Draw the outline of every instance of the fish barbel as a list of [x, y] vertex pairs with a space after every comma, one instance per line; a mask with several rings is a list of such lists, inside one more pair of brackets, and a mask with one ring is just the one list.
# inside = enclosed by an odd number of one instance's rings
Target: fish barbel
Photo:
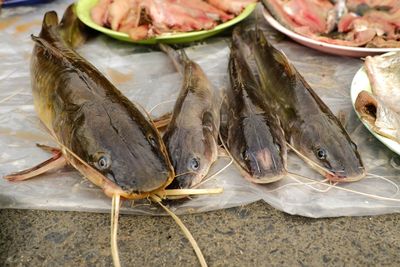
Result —
[[[174, 179], [174, 172], [170, 163], [165, 146], [158, 132], [149, 120], [140, 112], [138, 108], [107, 80], [97, 69], [78, 54], [71, 47], [75, 40], [80, 40], [79, 33], [70, 29], [76, 18], [70, 18], [75, 15], [67, 10], [60, 24], [56, 12], [52, 11], [46, 13], [44, 17], [41, 31], [38, 37], [31, 36], [35, 43], [32, 55], [31, 66], [31, 82], [35, 109], [40, 119], [61, 146], [62, 156], [83, 175], [95, 184], [101, 187], [108, 196], [118, 194], [125, 198], [131, 199], [147, 197], [150, 193], [164, 188]], [[102, 175], [96, 175], [76, 158], [74, 154]]]
[[248, 29], [242, 28], [240, 35], [247, 52], [246, 60], [260, 82], [259, 93], [266, 100], [268, 105], [278, 117], [285, 134], [286, 140], [302, 157], [312, 167], [331, 181], [347, 182], [359, 180], [365, 176], [365, 170], [356, 146], [338, 120], [288, 60], [284, 54], [273, 47], [268, 41], [261, 30], [256, 28], [253, 23]]
[[183, 83], [177, 100], [173, 110], [172, 118], [163, 137], [165, 143], [177, 176], [171, 186], [177, 188], [187, 188], [192, 187], [200, 182], [208, 172], [212, 164], [216, 161], [218, 154], [218, 148], [217, 144], [220, 121], [220, 113], [221, 100], [218, 93], [213, 87], [203, 71], [199, 65], [188, 58], [183, 50], [179, 53], [167, 45], [162, 44], [160, 47], [172, 60], [176, 68], [183, 76]]
[[256, 183], [270, 183], [280, 179], [287, 174], [286, 168], [287, 152], [284, 134], [278, 120], [266, 105], [261, 105], [259, 101], [266, 102], [262, 98], [263, 96], [257, 95], [258, 89], [260, 85], [242, 57], [241, 48], [241, 40], [236, 29], [233, 34], [233, 38], [229, 63], [230, 87], [227, 91], [227, 129], [227, 146], [231, 154], [239, 166], [245, 178]]

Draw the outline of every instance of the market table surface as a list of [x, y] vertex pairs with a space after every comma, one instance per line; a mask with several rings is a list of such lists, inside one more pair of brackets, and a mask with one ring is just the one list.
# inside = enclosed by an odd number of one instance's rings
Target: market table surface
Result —
[[[182, 215], [181, 217], [196, 239], [210, 266], [395, 266], [400, 266], [400, 214], [360, 217], [346, 217], [322, 219], [313, 219], [288, 215], [275, 209], [263, 202], [258, 202], [246, 206], [193, 215]], [[109, 214], [20, 210], [0, 210], [0, 266], [112, 266], [109, 243]], [[119, 246], [122, 266], [197, 266], [198, 262], [190, 245], [173, 220], [169, 217], [120, 215]]]
[[[340, 266], [360, 266], [371, 265], [400, 266], [400, 214], [377, 216], [314, 219], [289, 215], [275, 209], [263, 202], [259, 201], [250, 205], [211, 212], [180, 216], [197, 241], [210, 266]], [[2, 209], [0, 213], [0, 266], [112, 266], [112, 260], [110, 254], [110, 215], [98, 213], [43, 211], [32, 210]], [[146, 266], [197, 266], [198, 262], [192, 248], [172, 218], [168, 217], [121, 215], [119, 225], [119, 241], [120, 256], [123, 266], [141, 265]], [[341, 89], [347, 97], [353, 75], [362, 65], [361, 60], [328, 56], [294, 44], [289, 41], [278, 44], [304, 75], [309, 84], [329, 89], [324, 99], [329, 100], [335, 113], [342, 109], [341, 102], [346, 104], [346, 114], [356, 121], [355, 114], [349, 104], [349, 97], [340, 102], [341, 94], [337, 94], [337, 89]], [[15, 208], [32, 205], [40, 208], [43, 200], [47, 205], [56, 204], [58, 208], [68, 207], [65, 201], [71, 198], [70, 185], [63, 180], [57, 184], [69, 189], [64, 202], [43, 197], [43, 192], [37, 193], [36, 203], [31, 203], [28, 195], [33, 192], [34, 184], [19, 193], [17, 203], [12, 196], [5, 199], [4, 195], [17, 193], [8, 189], [9, 184], [3, 183], [2, 195], [3, 205], [16, 203]], [[365, 158], [371, 168], [382, 161], [386, 167], [394, 154], [382, 145], [375, 141], [383, 160], [375, 162], [375, 153]], [[14, 41], [24, 40], [24, 47], [32, 48], [28, 35], [38, 30], [31, 29], [27, 32], [11, 35]], [[17, 55], [22, 59], [16, 62], [17, 54], [10, 57], [10, 67], [16, 65], [25, 67], [29, 53]], [[328, 195], [313, 195], [311, 204], [321, 208], [320, 203], [336, 204], [326, 200]], [[29, 83], [18, 84], [18, 86], [29, 91]], [[365, 129], [361, 128], [370, 141], [374, 142], [373, 135], [369, 136]], [[31, 23], [36, 28], [40, 27], [40, 19]], [[88, 204], [87, 199], [74, 208]], [[12, 80], [29, 81], [16, 76]], [[357, 199], [359, 205], [366, 203], [363, 199]], [[28, 75], [27, 69], [22, 68], [24, 77]], [[293, 206], [302, 207], [297, 201]]]

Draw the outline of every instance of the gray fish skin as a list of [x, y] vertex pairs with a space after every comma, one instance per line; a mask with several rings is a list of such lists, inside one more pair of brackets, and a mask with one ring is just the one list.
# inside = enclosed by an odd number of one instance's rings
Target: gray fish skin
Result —
[[269, 44], [262, 31], [252, 28], [242, 32], [241, 38], [247, 45], [247, 58], [251, 63], [252, 69], [258, 72], [257, 76], [262, 84], [259, 94], [264, 95], [264, 99], [268, 99], [268, 106], [272, 108], [280, 120], [281, 125], [285, 133], [286, 140], [303, 155], [328, 171], [323, 170], [306, 161], [329, 180], [346, 182], [359, 180], [365, 176], [365, 170], [356, 146], [338, 120], [310, 87], [304, 79], [290, 63], [284, 54]]
[[165, 143], [175, 170], [176, 178], [170, 186], [172, 188], [189, 188], [194, 186], [201, 182], [208, 172], [212, 164], [216, 161], [218, 154], [218, 148], [217, 144], [220, 121], [220, 115], [221, 99], [219, 93], [215, 90], [199, 65], [188, 58], [183, 50], [179, 53], [167, 45], [160, 45], [160, 47], [172, 60], [176, 68], [183, 76], [183, 84], [173, 110], [172, 118], [163, 137]]
[[284, 135], [277, 118], [271, 114], [271, 110], [267, 109], [259, 104], [260, 99], [256, 95], [259, 85], [249, 68], [241, 58], [240, 49], [236, 46], [240, 46], [240, 41], [234, 37], [229, 64], [230, 86], [227, 91], [227, 123], [228, 127], [227, 146], [236, 163], [240, 166], [242, 172], [245, 178], [255, 183], [270, 183], [280, 179], [287, 174], [286, 167], [287, 153]]
[[[153, 125], [143, 115], [134, 104], [124, 96], [92, 65], [73, 50], [65, 39], [63, 31], [65, 24], [59, 24], [57, 14], [53, 11], [45, 14], [42, 29], [38, 37], [31, 36], [35, 42], [31, 63], [31, 78], [35, 109], [41, 120], [63, 145], [78, 155], [81, 159], [100, 172], [110, 181], [123, 190], [123, 196], [127, 198], [139, 197], [143, 194], [164, 188], [173, 180], [174, 174], [166, 149], [160, 135]], [[85, 175], [83, 169], [78, 170]]]

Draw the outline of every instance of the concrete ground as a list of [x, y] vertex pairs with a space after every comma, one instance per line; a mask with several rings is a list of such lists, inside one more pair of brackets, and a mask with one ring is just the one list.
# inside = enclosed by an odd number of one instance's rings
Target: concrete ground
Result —
[[[380, 216], [320, 219], [312, 219], [288, 215], [276, 210], [261, 201], [247, 206], [200, 214], [181, 216], [183, 221], [193, 234], [210, 266], [400, 266], [400, 214]], [[106, 214], [20, 210], [0, 210], [0, 266], [112, 266], [112, 260], [110, 256], [109, 233], [110, 215]], [[121, 215], [119, 227], [119, 246], [122, 266], [197, 266], [198, 262], [190, 245], [177, 226], [170, 217], [156, 217]]]

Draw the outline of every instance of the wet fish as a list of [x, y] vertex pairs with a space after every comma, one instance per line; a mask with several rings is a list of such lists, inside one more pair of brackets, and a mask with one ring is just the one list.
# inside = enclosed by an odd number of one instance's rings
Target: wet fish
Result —
[[368, 56], [365, 61], [365, 66], [367, 74], [371, 84], [371, 88], [374, 95], [382, 101], [387, 107], [392, 109], [396, 112], [400, 113], [400, 108], [399, 104], [400, 100], [400, 92], [399, 88], [400, 84], [400, 52], [391, 52], [383, 55], [371, 57], [372, 56]]
[[284, 131], [287, 142], [295, 149], [307, 158], [306, 162], [327, 178], [333, 181], [355, 181], [365, 177], [365, 170], [356, 146], [338, 120], [297, 71], [284, 54], [276, 49], [269, 43], [261, 30], [255, 28], [253, 23], [248, 30], [241, 30], [241, 37], [247, 47], [248, 52], [247, 59], [253, 71], [257, 71], [256, 76], [259, 80], [261, 85], [259, 93], [265, 99], [276, 114]]
[[[94, 183], [102, 188], [107, 195], [111, 196], [116, 193], [125, 198], [139, 198], [146, 197], [152, 192], [165, 188], [174, 179], [174, 173], [164, 144], [156, 129], [134, 104], [130, 101], [116, 88], [92, 65], [72, 49], [70, 41], [80, 38], [71, 37], [71, 32], [76, 36], [77, 32], [70, 29], [74, 20], [70, 17], [73, 13], [68, 13], [59, 24], [56, 12], [52, 11], [45, 14], [41, 31], [38, 37], [31, 35], [35, 43], [32, 55], [31, 66], [31, 78], [35, 109], [42, 122], [62, 146], [62, 156], [83, 175]], [[81, 162], [74, 157], [72, 152], [104, 176], [97, 175]]]
[[189, 188], [199, 183], [205, 176], [208, 172], [211, 165], [216, 161], [218, 153], [217, 141], [220, 123], [220, 119], [219, 115], [221, 103], [220, 97], [218, 91], [214, 89], [212, 85], [199, 65], [188, 58], [183, 50], [179, 53], [167, 45], [160, 45], [161, 49], [169, 55], [178, 71], [183, 74], [183, 84], [173, 110], [172, 118], [163, 137], [176, 173], [176, 178], [170, 187], [179, 188]]
[[256, 183], [268, 183], [276, 181], [280, 179], [287, 174], [286, 168], [287, 152], [284, 134], [277, 118], [271, 113], [271, 109], [266, 107], [262, 102], [265, 102], [262, 95], [258, 95], [260, 85], [249, 68], [241, 57], [244, 55], [240, 53], [241, 40], [236, 29], [233, 34], [233, 41], [229, 63], [230, 87], [227, 91], [227, 104], [228, 108], [227, 122], [228, 126], [227, 137], [227, 145], [230, 152], [240, 167], [245, 178]]
[[377, 133], [387, 138], [391, 139], [395, 141], [400, 142], [400, 114], [396, 112], [374, 95], [366, 91], [361, 91], [358, 95], [355, 102], [355, 107], [357, 111], [360, 115], [362, 120], [368, 123], [372, 130]]
[[392, 52], [382, 55], [372, 57], [368, 56], [365, 61], [365, 69], [369, 79], [372, 93], [365, 91], [360, 92], [355, 102], [355, 106], [362, 119], [368, 123], [374, 131], [381, 135], [396, 141], [400, 142], [400, 109], [399, 105], [400, 97], [399, 89], [400, 81], [400, 52]]

